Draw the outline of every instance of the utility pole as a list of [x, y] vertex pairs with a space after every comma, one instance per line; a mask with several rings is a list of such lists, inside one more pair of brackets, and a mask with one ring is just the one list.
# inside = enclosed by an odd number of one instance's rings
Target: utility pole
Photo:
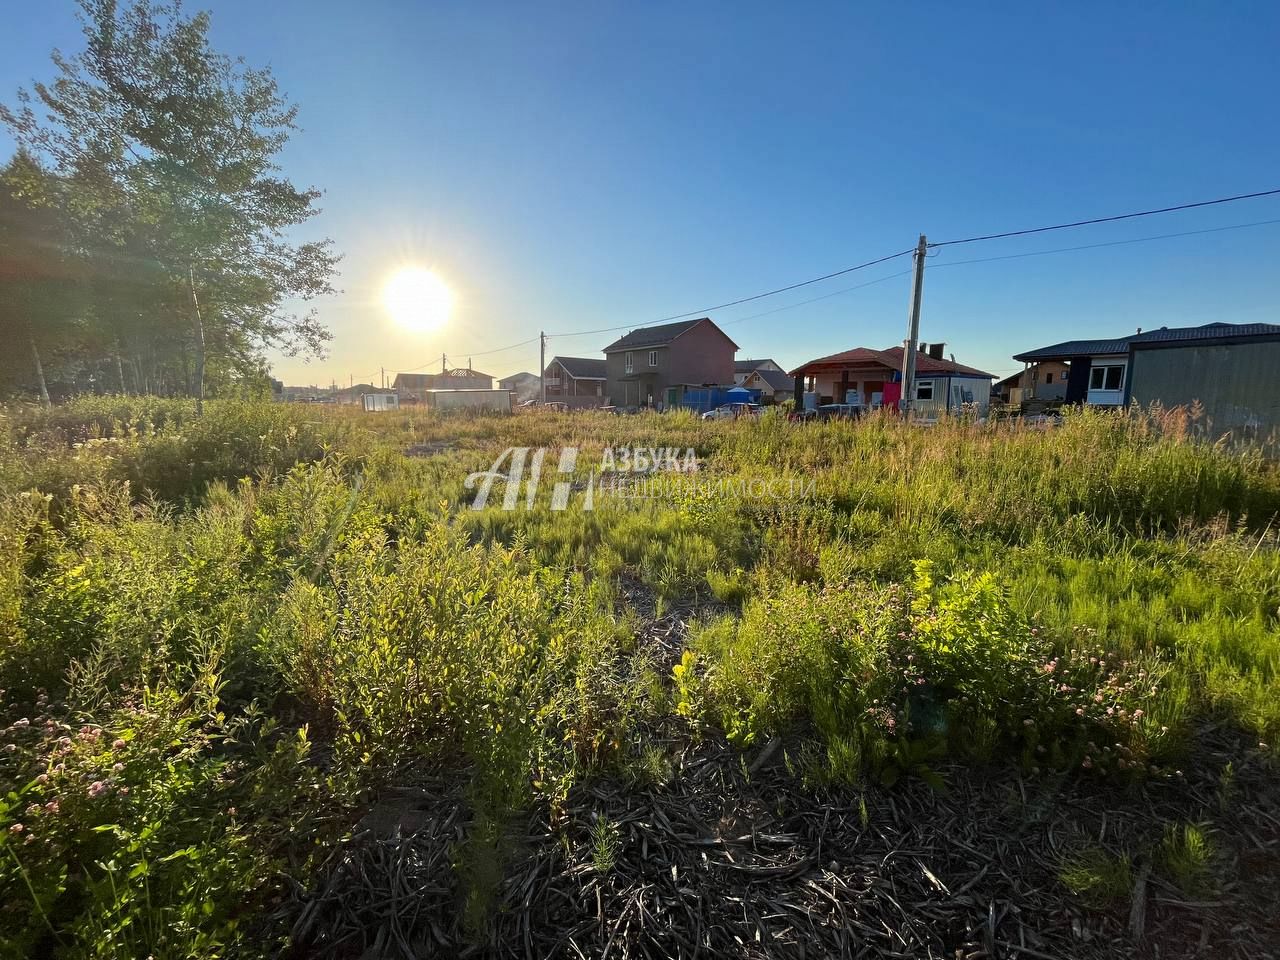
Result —
[[539, 374], [541, 401], [544, 405], [546, 401], [546, 392], [545, 373], [546, 367], [545, 354], [546, 336], [544, 331], [540, 331], [540, 363]]
[[900, 408], [905, 416], [909, 413], [913, 399], [923, 280], [927, 245], [926, 236], [921, 233], [914, 256], [913, 284], [909, 318], [908, 338], [904, 347], [902, 379], [902, 395], [900, 401]]
[[442, 374], [447, 374], [447, 359], [446, 355], [442, 352]]
[[385, 367], [380, 368], [381, 374], [381, 387], [385, 392], [386, 386], [386, 382]]

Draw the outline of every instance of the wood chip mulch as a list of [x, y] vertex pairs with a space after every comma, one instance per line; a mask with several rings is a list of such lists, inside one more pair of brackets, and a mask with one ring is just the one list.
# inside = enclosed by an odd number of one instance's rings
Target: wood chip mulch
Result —
[[[336, 850], [310, 890], [292, 903], [294, 956], [360, 958], [454, 956], [511, 958], [840, 957], [1033, 958], [1212, 957], [1216, 960], [1280, 957], [1280, 793], [1274, 768], [1225, 732], [1205, 731], [1184, 777], [1123, 790], [1072, 777], [1025, 779], [1014, 770], [943, 769], [947, 790], [938, 793], [920, 781], [829, 794], [808, 789], [785, 767], [780, 743], [745, 756], [719, 742], [667, 744], [674, 771], [668, 783], [641, 787], [603, 778], [576, 788], [557, 815], [539, 809], [509, 832], [486, 929], [467, 931], [456, 864], [468, 821], [457, 786], [437, 779], [397, 790], [351, 841]], [[1194, 899], [1172, 885], [1154, 852], [1167, 822], [1208, 824], [1217, 850], [1218, 889]], [[1086, 907], [1058, 880], [1063, 860], [1088, 846], [1133, 856], [1133, 888], [1124, 902]], [[613, 853], [602, 858], [593, 823], [605, 819]], [[1223, 788], [1222, 770], [1234, 758], [1230, 786]]]

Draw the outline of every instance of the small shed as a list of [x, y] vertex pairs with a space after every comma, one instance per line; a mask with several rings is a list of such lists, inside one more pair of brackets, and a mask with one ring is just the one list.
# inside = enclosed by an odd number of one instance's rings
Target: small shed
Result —
[[362, 395], [363, 409], [367, 412], [382, 412], [399, 410], [399, 399], [397, 394], [393, 392], [379, 392], [377, 393], [366, 393]]

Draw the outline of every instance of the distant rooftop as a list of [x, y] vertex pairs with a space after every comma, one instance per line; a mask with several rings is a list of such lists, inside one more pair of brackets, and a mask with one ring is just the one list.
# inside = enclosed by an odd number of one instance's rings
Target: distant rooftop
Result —
[[693, 327], [704, 322], [715, 324], [707, 317], [704, 317], [639, 328], [633, 330], [604, 348], [603, 353], [609, 353], [625, 350], [661, 346], [671, 342]]
[[560, 364], [573, 379], [606, 379], [606, 373], [605, 360], [601, 358], [590, 358], [555, 356], [550, 362]]

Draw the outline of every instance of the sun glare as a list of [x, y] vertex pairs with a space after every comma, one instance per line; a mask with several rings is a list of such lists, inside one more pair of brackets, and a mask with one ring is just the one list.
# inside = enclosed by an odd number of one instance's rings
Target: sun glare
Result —
[[418, 331], [433, 330], [442, 326], [448, 321], [453, 303], [453, 294], [441, 278], [432, 271], [419, 267], [407, 267], [399, 270], [388, 281], [383, 292], [384, 306], [395, 321], [402, 326]]

